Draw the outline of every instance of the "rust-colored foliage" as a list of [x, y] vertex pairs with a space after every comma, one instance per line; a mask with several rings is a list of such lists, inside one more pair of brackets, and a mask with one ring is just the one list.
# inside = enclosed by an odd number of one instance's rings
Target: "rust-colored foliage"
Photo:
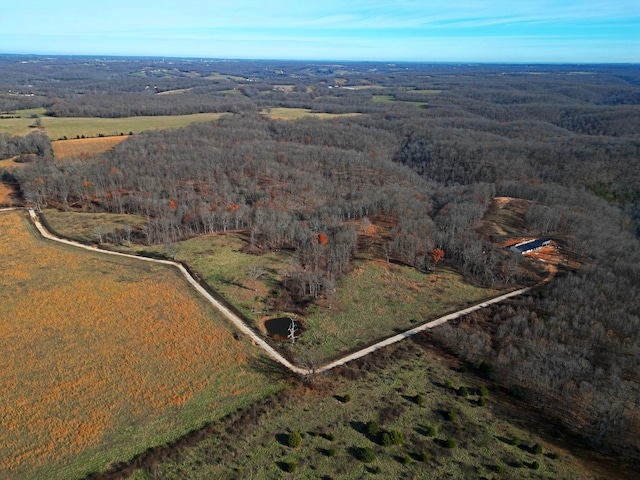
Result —
[[444, 250], [443, 250], [439, 248], [435, 248], [431, 250], [430, 249], [429, 254], [432, 259], [434, 263], [434, 265], [436, 265], [443, 259], [445, 254]]
[[373, 236], [377, 233], [377, 229], [375, 225], [371, 223], [372, 224], [367, 225], [365, 229], [365, 234], [369, 236]]
[[326, 235], [322, 233], [321, 233], [319, 234], [318, 235], [318, 243], [321, 245], [327, 245], [328, 243], [328, 239]]
[[177, 202], [174, 200], [169, 200], [168, 202], [171, 209], [171, 210], [175, 210], [177, 207]]

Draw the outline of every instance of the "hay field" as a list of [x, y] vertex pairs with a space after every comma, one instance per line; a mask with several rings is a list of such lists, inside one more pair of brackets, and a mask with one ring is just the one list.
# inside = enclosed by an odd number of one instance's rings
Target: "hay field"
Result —
[[[139, 133], [147, 130], [184, 127], [196, 122], [203, 122], [214, 121], [220, 118], [225, 113], [198, 113], [200, 114], [165, 116], [142, 116], [119, 118], [67, 117], [54, 117], [40, 116], [40, 120], [47, 133], [52, 140], [67, 138], [75, 138], [79, 136], [91, 137], [106, 136], [117, 136], [131, 132]], [[19, 118], [10, 118], [0, 119], [0, 133], [8, 133], [12, 135], [24, 135], [33, 130], [34, 119], [29, 117], [27, 113], [38, 113], [32, 110], [16, 111], [15, 116], [21, 115]]]
[[87, 137], [110, 136], [116, 136], [122, 133], [126, 134], [130, 132], [139, 133], [147, 130], [183, 127], [196, 122], [207, 122], [219, 119], [224, 113], [201, 113], [188, 115], [170, 116], [144, 116], [117, 118], [45, 117], [41, 117], [42, 124], [51, 139], [72, 138], [83, 135]]
[[0, 408], [0, 479], [75, 479], [105, 468], [112, 462], [125, 460], [151, 446], [162, 444], [281, 387], [254, 369], [260, 352], [245, 339], [234, 340], [232, 329], [222, 317], [193, 291], [174, 269], [132, 259], [109, 257], [46, 241], [37, 235], [23, 211], [0, 213], [0, 365], [0, 387], [4, 393]]
[[106, 152], [111, 149], [116, 145], [128, 138], [127, 134], [126, 136], [103, 137], [52, 141], [53, 152], [55, 157], [61, 159], [72, 157], [84, 157]]

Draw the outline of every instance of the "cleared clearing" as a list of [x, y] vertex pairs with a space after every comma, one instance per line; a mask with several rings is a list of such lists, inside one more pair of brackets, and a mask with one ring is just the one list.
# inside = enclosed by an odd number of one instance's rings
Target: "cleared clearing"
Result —
[[261, 355], [246, 339], [234, 340], [232, 327], [212, 307], [200, 298], [174, 269], [132, 259], [104, 257], [46, 241], [35, 234], [23, 211], [0, 213], [0, 351], [0, 385], [5, 394], [0, 409], [0, 431], [4, 432], [0, 448], [0, 477], [7, 479], [79, 479], [116, 461], [125, 460], [151, 446], [162, 444], [281, 387], [253, 368]]
[[310, 352], [323, 359], [336, 357], [340, 354], [417, 325], [426, 321], [468, 306], [498, 294], [497, 290], [478, 288], [467, 283], [461, 275], [448, 269], [438, 268], [434, 274], [425, 274], [413, 268], [379, 261], [360, 261], [355, 262], [352, 270], [341, 279], [337, 288], [334, 302], [330, 309], [322, 305], [303, 321], [307, 331], [294, 348], [303, 357]]

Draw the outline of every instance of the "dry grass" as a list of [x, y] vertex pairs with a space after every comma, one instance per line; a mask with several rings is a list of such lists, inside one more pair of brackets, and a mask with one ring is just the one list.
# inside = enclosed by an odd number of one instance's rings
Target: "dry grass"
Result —
[[128, 138], [128, 136], [115, 136], [113, 137], [105, 137], [80, 139], [62, 140], [52, 142], [53, 151], [55, 158], [84, 157], [101, 153], [108, 151], [118, 144]]
[[15, 193], [12, 188], [3, 183], [0, 183], [0, 206], [13, 206], [13, 200], [12, 195]]
[[249, 366], [257, 353], [247, 341], [234, 341], [231, 328], [212, 307], [197, 296], [177, 272], [159, 265], [128, 259], [112, 258], [48, 242], [35, 235], [23, 212], [0, 213], [0, 352], [0, 384], [4, 393], [0, 409], [0, 478], [80, 478], [115, 461], [124, 460], [153, 445], [161, 444], [278, 388]]
[[12, 157], [8, 159], [0, 160], [0, 170], [5, 170], [10, 171], [14, 169], [19, 167], [25, 164], [15, 162], [15, 160], [19, 157], [15, 156], [17, 157]]
[[146, 224], [146, 219], [141, 216], [129, 214], [95, 213], [61, 212], [54, 209], [46, 209], [44, 212], [46, 220], [55, 232], [65, 237], [75, 239], [81, 242], [90, 243], [94, 243], [98, 241], [99, 237], [96, 231], [98, 227], [103, 235], [110, 234], [116, 230], [123, 230], [127, 225], [134, 229], [138, 228]]
[[[66, 117], [52, 117], [40, 116], [42, 125], [51, 139], [74, 138], [81, 136], [89, 137], [108, 136], [117, 136], [131, 132], [139, 133], [147, 130], [184, 127], [196, 122], [207, 122], [219, 119], [225, 113], [198, 113], [200, 114], [165, 116], [142, 116], [118, 118]], [[0, 119], [0, 133], [8, 133], [12, 135], [24, 135], [33, 130], [34, 119], [24, 116], [17, 118]], [[15, 115], [22, 114], [16, 111]]]

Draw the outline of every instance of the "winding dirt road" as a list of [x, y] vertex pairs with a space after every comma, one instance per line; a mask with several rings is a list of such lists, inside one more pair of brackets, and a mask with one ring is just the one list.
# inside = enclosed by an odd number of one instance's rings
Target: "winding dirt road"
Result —
[[[312, 373], [322, 373], [369, 354], [375, 351], [442, 324], [488, 306], [528, 292], [533, 287], [528, 287], [513, 291], [439, 318], [383, 340], [375, 344], [314, 369], [300, 367], [293, 364], [274, 349], [258, 334], [248, 327], [240, 318], [218, 301], [201, 286], [191, 275], [182, 264], [168, 260], [163, 260], [104, 250], [77, 242], [57, 237], [49, 232], [41, 223], [34, 209], [27, 209], [31, 219], [38, 231], [43, 237], [53, 241], [107, 255], [121, 256], [149, 262], [164, 264], [177, 268], [191, 285], [241, 331], [248, 336], [272, 358], [294, 373], [302, 375], [308, 375]], [[3, 208], [0, 212], [18, 210], [22, 208]]]

